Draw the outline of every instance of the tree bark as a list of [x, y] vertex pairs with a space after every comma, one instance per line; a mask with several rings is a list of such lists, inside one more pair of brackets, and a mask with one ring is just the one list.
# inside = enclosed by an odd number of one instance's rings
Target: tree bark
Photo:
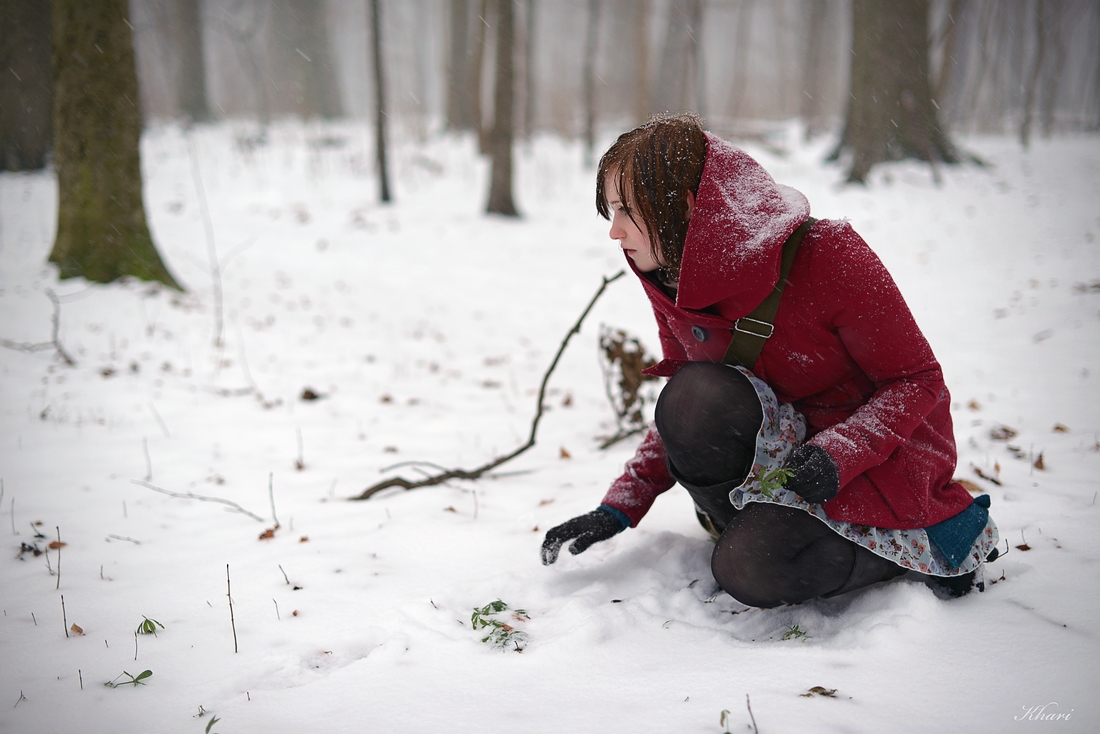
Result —
[[633, 10], [633, 32], [636, 55], [634, 63], [634, 113], [635, 119], [639, 124], [646, 119], [650, 111], [649, 56], [649, 22], [650, 0], [637, 0], [632, 4]]
[[380, 201], [387, 204], [391, 199], [387, 162], [386, 129], [386, 110], [381, 28], [381, 19], [380, 0], [370, 0], [370, 16], [372, 39], [372, 50], [375, 84], [376, 134], [376, 155], [380, 184]]
[[694, 43], [692, 23], [701, 13], [699, 6], [700, 0], [672, 0], [669, 7], [668, 27], [661, 59], [661, 64], [654, 102], [657, 112], [671, 111], [675, 112], [683, 110], [686, 106], [692, 47]]
[[805, 127], [805, 137], [808, 141], [821, 132], [825, 125], [824, 96], [823, 31], [828, 12], [828, 0], [809, 0], [810, 5], [808, 19], [807, 32], [803, 49], [802, 88], [800, 98], [799, 113]]
[[853, 41], [849, 94], [845, 127], [833, 159], [846, 149], [851, 149], [852, 161], [847, 181], [863, 183], [872, 167], [879, 162], [915, 157], [935, 165], [937, 161], [956, 163], [958, 158], [938, 119], [929, 81], [928, 0], [853, 0]]
[[200, 0], [177, 0], [178, 26], [176, 30], [177, 62], [177, 90], [180, 112], [189, 122], [205, 122], [211, 118], [207, 97], [202, 9]]
[[54, 123], [59, 194], [58, 226], [55, 243], [48, 260], [58, 265], [61, 278], [82, 277], [95, 282], [110, 282], [127, 275], [180, 288], [163, 263], [150, 237], [143, 206], [139, 148], [142, 121], [140, 112], [131, 28], [127, 0], [99, 0], [93, 4], [78, 0], [53, 0], [52, 18], [55, 89]]
[[497, 0], [496, 27], [496, 69], [494, 91], [494, 123], [489, 139], [489, 150], [492, 157], [491, 184], [487, 212], [515, 217], [519, 215], [514, 203], [513, 195], [514, 82], [514, 0]]
[[595, 142], [596, 109], [595, 78], [596, 73], [595, 69], [598, 41], [601, 0], [588, 0], [588, 24], [586, 31], [583, 71], [584, 103], [584, 112], [585, 118], [584, 125], [585, 165], [592, 166]]
[[449, 30], [450, 40], [449, 56], [447, 72], [446, 107], [446, 129], [460, 131], [470, 129], [467, 99], [469, 88], [467, 77], [469, 70], [469, 0], [450, 0], [448, 5], [450, 26]]
[[327, 3], [313, 0], [281, 0], [277, 14], [277, 34], [283, 70], [286, 76], [285, 92], [289, 92], [291, 108], [301, 117], [306, 118], [318, 116], [327, 119], [338, 118], [342, 110], [327, 30]]
[[0, 26], [0, 170], [36, 170], [45, 167], [53, 141], [53, 94], [51, 74], [51, 32], [50, 3], [45, 0], [11, 0], [6, 6], [6, 16]]
[[1023, 115], [1020, 131], [1021, 146], [1026, 150], [1029, 146], [1035, 104], [1038, 94], [1038, 85], [1045, 58], [1046, 36], [1046, 28], [1045, 21], [1046, 9], [1044, 0], [1037, 0], [1034, 17], [1036, 34], [1036, 49], [1032, 68], [1026, 82]]

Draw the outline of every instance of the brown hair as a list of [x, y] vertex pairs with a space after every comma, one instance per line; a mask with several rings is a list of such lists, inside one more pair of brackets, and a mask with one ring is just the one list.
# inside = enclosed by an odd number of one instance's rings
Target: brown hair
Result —
[[610, 173], [617, 177], [617, 189], [627, 215], [646, 232], [652, 244], [654, 257], [665, 264], [663, 269], [675, 279], [679, 277], [679, 269], [688, 227], [686, 196], [688, 192], [696, 195], [701, 181], [706, 153], [706, 139], [700, 118], [690, 113], [673, 115], [665, 113], [653, 116], [642, 125], [621, 135], [601, 158], [597, 172], [596, 202], [597, 212], [606, 219], [610, 219], [605, 181]]

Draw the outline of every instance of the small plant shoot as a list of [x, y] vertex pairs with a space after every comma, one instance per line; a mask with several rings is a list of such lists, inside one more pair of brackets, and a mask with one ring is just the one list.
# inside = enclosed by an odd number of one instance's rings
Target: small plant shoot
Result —
[[[509, 611], [508, 605], [499, 599], [480, 608], [475, 608], [471, 616], [471, 623], [475, 630], [486, 629], [490, 631], [481, 641], [497, 649], [521, 652], [524, 648], [529, 636], [524, 632], [516, 629], [511, 625], [497, 617], [502, 614]], [[523, 609], [513, 610], [509, 618], [517, 622], [527, 621], [529, 617]]]
[[777, 468], [761, 474], [758, 482], [761, 493], [768, 498], [774, 498], [774, 491], [783, 488], [792, 475], [792, 470], [785, 468]]
[[795, 640], [803, 640], [808, 639], [809, 635], [800, 629], [798, 624], [796, 624], [789, 627], [787, 632], [783, 634], [781, 639], [784, 641]]
[[156, 637], [156, 628], [159, 626], [163, 631], [166, 627], [157, 620], [146, 617], [143, 616], [143, 622], [138, 625], [136, 632], [139, 634], [152, 634]]
[[[111, 681], [104, 683], [105, 687], [116, 688], [127, 685], [132, 685], [135, 687], [139, 685], [145, 685], [144, 681], [153, 675], [151, 670], [146, 670], [134, 676], [125, 671], [122, 674]], [[129, 679], [119, 682], [119, 679], [125, 677]]]

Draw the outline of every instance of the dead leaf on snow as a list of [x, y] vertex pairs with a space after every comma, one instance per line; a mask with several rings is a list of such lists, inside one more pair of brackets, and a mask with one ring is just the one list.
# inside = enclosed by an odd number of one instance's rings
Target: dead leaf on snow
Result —
[[999, 425], [990, 430], [990, 436], [992, 440], [1005, 441], [1009, 440], [1017, 435], [1018, 431], [1010, 427], [1003, 425]]
[[1033, 467], [1038, 470], [1045, 470], [1045, 466], [1043, 454], [1041, 451], [1033, 464]]
[[306, 536], [301, 536], [300, 539], [300, 543], [308, 542], [310, 537]]
[[67, 546], [67, 543], [60, 541], [52, 541], [48, 544], [48, 548], [52, 549], [56, 549]]
[[977, 475], [982, 478], [993, 483], [998, 486], [1002, 486], [1002, 482], [994, 476], [991, 476], [984, 473], [980, 467], [974, 466], [974, 470]]
[[1056, 433], [1066, 433], [1070, 432], [1070, 428], [1060, 423], [1056, 423], [1051, 430]]
[[826, 697], [835, 698], [836, 694], [836, 689], [827, 689], [821, 686], [815, 686], [808, 689], [806, 693], [800, 694], [801, 697], [812, 697], [816, 695]]
[[954, 478], [953, 481], [963, 486], [968, 492], [980, 494], [985, 491], [975, 483], [966, 479]]
[[571, 459], [571, 454], [563, 447], [561, 447], [560, 452], [560, 458], [565, 459]]
[[981, 410], [982, 406], [976, 399], [972, 399], [967, 406], [970, 410], [975, 411]]
[[554, 498], [550, 498], [548, 499], [544, 499], [540, 500], [539, 505], [539, 506], [543, 506], [551, 504], [556, 500]]
[[258, 539], [263, 540], [270, 539], [274, 538], [275, 534], [275, 528], [267, 528], [264, 532], [260, 534]]
[[84, 635], [83, 629], [74, 622], [70, 627], [71, 632], [77, 635]]

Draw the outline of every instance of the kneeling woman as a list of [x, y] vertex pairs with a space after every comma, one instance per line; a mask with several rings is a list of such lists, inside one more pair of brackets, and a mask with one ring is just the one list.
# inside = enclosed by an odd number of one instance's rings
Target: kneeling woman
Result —
[[715, 579], [724, 590], [746, 605], [768, 607], [841, 594], [914, 570], [930, 575], [956, 594], [968, 591], [979, 566], [996, 552], [997, 535], [985, 495], [976, 499], [951, 478], [957, 462], [948, 395], [937, 361], [888, 272], [866, 243], [844, 221], [812, 220], [805, 196], [776, 182], [746, 153], [704, 131], [697, 117], [660, 116], [621, 136], [599, 162], [596, 203], [652, 303], [665, 359], [648, 372], [670, 378], [656, 406], [655, 423], [597, 509], [549, 530], [541, 550], [544, 564], [554, 563], [565, 542], [573, 555], [640, 522], [658, 495], [679, 482], [692, 494], [700, 520], [718, 538], [711, 561]]

